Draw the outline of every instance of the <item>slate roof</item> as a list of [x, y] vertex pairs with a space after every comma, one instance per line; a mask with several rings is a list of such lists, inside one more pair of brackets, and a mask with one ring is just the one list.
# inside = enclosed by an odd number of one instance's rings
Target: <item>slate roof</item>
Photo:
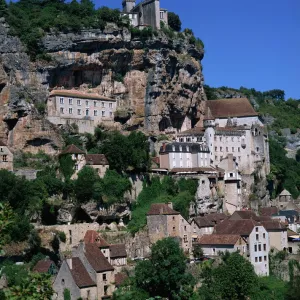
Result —
[[215, 118], [241, 117], [254, 116], [258, 116], [258, 113], [255, 111], [247, 98], [235, 98], [231, 99], [227, 99], [211, 100], [206, 102], [206, 104], [209, 108], [212, 114]]
[[73, 144], [71, 145], [70, 145], [65, 149], [60, 153], [62, 154], [85, 154], [85, 152]]
[[127, 257], [127, 253], [126, 251], [125, 244], [112, 244], [114, 245], [110, 245], [109, 250], [110, 248], [110, 257], [113, 258]]
[[165, 204], [159, 203], [161, 204], [152, 204], [150, 209], [147, 214], [148, 215], [179, 215], [180, 213], [174, 210], [167, 205], [169, 204]]
[[279, 197], [280, 196], [291, 196], [290, 192], [285, 189], [280, 193]]
[[194, 135], [195, 136], [204, 136], [205, 130], [205, 128], [203, 127], [194, 127], [194, 128], [178, 133], [178, 136]]
[[116, 287], [118, 287], [129, 277], [124, 273], [118, 273], [116, 274], [115, 275], [115, 283]]
[[261, 208], [260, 211], [260, 215], [263, 216], [272, 216], [274, 214], [278, 213], [278, 208], [276, 207], [263, 207], [265, 208]]
[[109, 243], [105, 242], [107, 241], [101, 237], [99, 233], [94, 230], [88, 230], [85, 235], [84, 238], [84, 243], [87, 244], [95, 244], [100, 248], [107, 248], [110, 246]]
[[244, 220], [228, 220], [228, 219], [221, 222], [222, 223], [216, 225], [215, 229], [215, 233], [220, 234], [234, 234], [244, 236], [249, 236], [255, 226], [261, 226], [258, 222], [252, 219]]
[[101, 251], [96, 244], [86, 244], [85, 247], [85, 255], [88, 261], [95, 271], [98, 272], [113, 271], [114, 269], [102, 253]]
[[247, 210], [249, 211], [235, 211], [229, 219], [239, 218], [240, 219], [254, 219], [254, 221], [257, 217], [257, 216], [253, 211]]
[[74, 90], [52, 90], [50, 94], [50, 96], [54, 96], [71, 97], [83, 99], [101, 100], [112, 101], [117, 101], [114, 99], [110, 98], [94, 93], [88, 93], [80, 91]]
[[44, 259], [46, 260], [41, 260], [37, 262], [38, 263], [34, 266], [33, 270], [34, 272], [43, 273], [47, 273], [52, 264], [54, 264], [54, 262], [48, 259]]
[[272, 220], [270, 221], [261, 221], [260, 223], [264, 226], [267, 231], [285, 231], [288, 229], [279, 221], [281, 220]]
[[79, 288], [83, 288], [87, 287], [96, 286], [96, 284], [91, 278], [89, 274], [81, 261], [78, 257], [73, 257], [72, 260], [72, 269], [70, 269], [72, 276], [76, 284]]
[[103, 154], [87, 154], [86, 157], [86, 161], [88, 165], [109, 165], [109, 163], [105, 155]]
[[240, 235], [226, 234], [206, 234], [208, 235], [204, 235], [198, 240], [198, 244], [205, 245], [235, 245], [240, 238]]
[[199, 216], [194, 218], [195, 223], [197, 224], [199, 228], [208, 227], [213, 227], [217, 224], [218, 224], [224, 220], [228, 218], [227, 217], [225, 214], [221, 213], [213, 213], [203, 216]]
[[208, 146], [196, 143], [187, 143], [179, 142], [175, 142], [173, 143], [165, 144], [161, 146], [160, 151], [161, 154], [166, 153], [191, 153], [209, 153], [210, 151], [208, 147]]

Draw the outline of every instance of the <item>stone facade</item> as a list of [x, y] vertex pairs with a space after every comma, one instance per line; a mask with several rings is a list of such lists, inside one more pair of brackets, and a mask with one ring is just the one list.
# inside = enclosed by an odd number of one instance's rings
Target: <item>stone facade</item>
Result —
[[104, 122], [113, 122], [114, 118], [114, 114], [117, 105], [116, 100], [96, 94], [80, 92], [76, 90], [53, 90], [50, 94], [47, 103], [48, 120], [52, 123], [59, 126], [70, 124], [77, 124], [79, 133], [89, 132], [90, 133], [94, 133], [94, 128]]
[[161, 21], [168, 26], [168, 10], [160, 8], [160, 0], [146, 0], [142, 1], [136, 5], [136, 0], [123, 0], [122, 3], [123, 9], [123, 13], [128, 16], [132, 26], [141, 27], [150, 26], [155, 29], [161, 29]]
[[13, 171], [13, 154], [4, 142], [0, 140], [0, 169], [4, 169], [9, 171]]

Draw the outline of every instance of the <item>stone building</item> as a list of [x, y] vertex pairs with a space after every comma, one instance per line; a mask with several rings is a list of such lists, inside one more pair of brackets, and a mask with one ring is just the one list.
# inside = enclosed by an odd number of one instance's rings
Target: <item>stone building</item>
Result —
[[75, 164], [75, 171], [72, 177], [72, 179], [76, 179], [78, 173], [83, 167], [88, 166], [96, 170], [98, 174], [101, 178], [103, 178], [105, 174], [107, 169], [109, 168], [109, 164], [107, 159], [104, 154], [86, 154], [86, 152], [80, 149], [76, 146], [73, 144], [71, 145], [70, 145], [60, 153], [60, 156], [69, 155], [71, 155], [71, 157]]
[[13, 154], [5, 143], [1, 140], [0, 141], [0, 169], [4, 169], [9, 171], [13, 171]]
[[152, 204], [150, 209], [147, 214], [147, 221], [148, 231], [151, 243], [153, 244], [162, 239], [169, 237], [173, 237], [178, 239], [182, 249], [187, 253], [191, 253], [192, 248], [191, 231], [191, 225], [181, 216], [179, 212], [173, 210], [173, 206], [171, 202], [167, 204]]
[[117, 105], [116, 100], [92, 93], [85, 93], [75, 90], [52, 90], [47, 102], [47, 111], [48, 115], [47, 117], [50, 122], [56, 125], [60, 126], [68, 124], [77, 124], [79, 133], [86, 133], [84, 132], [94, 133], [94, 128], [101, 123], [106, 123], [110, 124], [113, 123], [115, 110]]
[[161, 29], [161, 21], [168, 26], [168, 11], [160, 7], [160, 0], [144, 0], [140, 2], [136, 5], [136, 0], [123, 0], [122, 3], [123, 10], [123, 14], [128, 16], [132, 26], [137, 27], [144, 28], [142, 27], [150, 26], [154, 29]]
[[247, 242], [239, 235], [230, 234], [226, 235], [227, 234], [210, 234], [208, 235], [204, 235], [195, 243], [200, 245], [203, 250], [204, 255], [213, 256], [217, 256], [221, 253], [230, 252], [228, 253], [239, 252], [242, 256], [247, 256]]

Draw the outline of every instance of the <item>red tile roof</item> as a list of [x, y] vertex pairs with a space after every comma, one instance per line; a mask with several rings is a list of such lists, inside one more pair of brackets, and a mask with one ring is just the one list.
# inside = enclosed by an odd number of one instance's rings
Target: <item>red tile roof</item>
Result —
[[86, 244], [85, 247], [85, 255], [88, 261], [95, 271], [98, 272], [113, 271], [114, 269], [102, 253], [100, 249], [98, 248], [96, 244]]
[[115, 284], [118, 288], [128, 277], [125, 273], [118, 273], [116, 274], [115, 275]]
[[215, 227], [215, 233], [218, 234], [235, 234], [243, 236], [249, 236], [255, 226], [262, 226], [256, 221], [252, 219], [244, 220], [230, 220], [226, 219]]
[[84, 243], [87, 244], [95, 244], [100, 248], [107, 248], [110, 246], [109, 243], [105, 242], [107, 241], [101, 237], [99, 233], [94, 230], [88, 230], [85, 235], [84, 238]]
[[217, 224], [228, 218], [225, 214], [221, 213], [214, 213], [203, 216], [200, 216], [196, 217], [193, 219], [198, 226], [199, 228], [208, 227], [213, 227]]
[[37, 262], [38, 263], [34, 266], [33, 270], [34, 272], [43, 273], [47, 273], [52, 264], [54, 264], [54, 262], [48, 259], [44, 259], [46, 260], [41, 260]]
[[87, 154], [86, 157], [86, 161], [88, 165], [109, 165], [109, 163], [105, 155], [103, 154]]
[[240, 219], [241, 220], [252, 219], [256, 220], [257, 216], [253, 211], [249, 210], [245, 211], [235, 211], [229, 219], [232, 220], [236, 220]]
[[112, 244], [114, 245], [110, 245], [110, 257], [113, 258], [127, 257], [127, 253], [126, 251], [125, 244]]
[[148, 215], [179, 215], [180, 213], [174, 210], [167, 205], [169, 204], [152, 204], [150, 209], [147, 214]]
[[85, 152], [73, 144], [71, 145], [70, 145], [61, 152], [61, 154], [85, 154]]
[[276, 207], [263, 207], [265, 208], [261, 208], [260, 211], [260, 215], [263, 216], [270, 216], [270, 218], [273, 214], [277, 214], [278, 212], [278, 208]]
[[241, 117], [252, 116], [258, 116], [258, 113], [255, 111], [247, 98], [232, 98], [234, 99], [229, 99], [211, 100], [206, 102], [206, 105], [209, 107], [212, 114], [215, 118]]
[[76, 284], [79, 288], [83, 288], [87, 287], [96, 286], [96, 284], [91, 278], [88, 272], [81, 261], [78, 257], [73, 257], [72, 260], [72, 269], [70, 269], [72, 276]]
[[235, 245], [240, 238], [241, 237], [240, 235], [226, 234], [206, 234], [208, 235], [203, 235], [198, 241], [199, 244], [204, 245]]
[[106, 100], [109, 101], [117, 101], [114, 99], [110, 98], [94, 93], [90, 93], [74, 90], [52, 90], [50, 94], [50, 96], [54, 96], [71, 97], [85, 99]]

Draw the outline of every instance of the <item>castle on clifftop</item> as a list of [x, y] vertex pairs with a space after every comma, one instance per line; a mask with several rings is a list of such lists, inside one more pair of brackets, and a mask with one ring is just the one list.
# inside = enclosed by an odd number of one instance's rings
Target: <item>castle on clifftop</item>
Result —
[[160, 0], [146, 0], [142, 1], [136, 5], [136, 0], [123, 0], [122, 3], [123, 9], [123, 13], [129, 17], [132, 26], [137, 27], [146, 27], [150, 26], [154, 29], [161, 29], [161, 22], [168, 24], [168, 11], [160, 7]]

